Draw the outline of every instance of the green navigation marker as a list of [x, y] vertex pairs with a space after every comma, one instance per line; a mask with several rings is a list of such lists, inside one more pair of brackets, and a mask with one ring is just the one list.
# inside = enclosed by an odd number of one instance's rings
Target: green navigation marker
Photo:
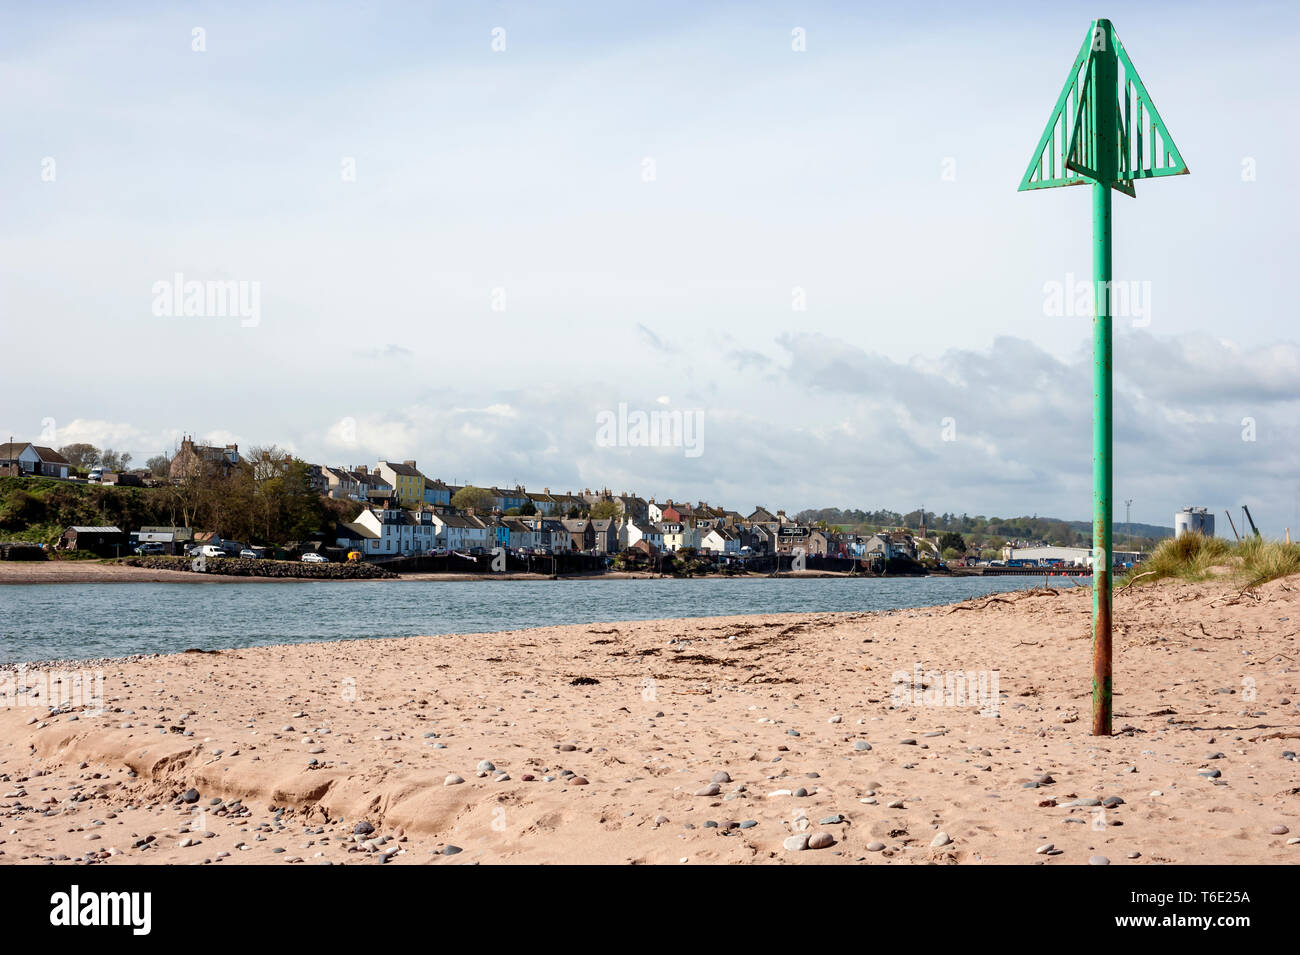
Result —
[[1135, 180], [1185, 174], [1189, 171], [1109, 20], [1093, 20], [1021, 184], [1020, 191], [1086, 184], [1092, 184], [1094, 304], [1093, 343], [1094, 376], [1093, 449], [1093, 736], [1112, 734], [1112, 516], [1113, 488], [1112, 435], [1111, 210], [1112, 188], [1135, 198]]

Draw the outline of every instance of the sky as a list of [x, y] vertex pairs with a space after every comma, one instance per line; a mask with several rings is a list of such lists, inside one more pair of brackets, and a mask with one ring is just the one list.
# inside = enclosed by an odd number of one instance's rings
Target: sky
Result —
[[[1070, 292], [1091, 276], [1091, 208], [1087, 189], [1016, 190], [1096, 8], [1093, 4], [673, 3], [175, 4], [0, 3], [0, 322], [6, 373], [0, 435], [57, 447], [82, 440], [145, 458], [172, 449], [182, 434], [245, 448], [276, 443], [317, 464], [410, 460], [443, 481], [571, 491], [600, 487], [737, 508], [851, 507], [1088, 519], [1091, 515], [1091, 317]], [[1300, 256], [1299, 181], [1285, 172], [1300, 145], [1292, 67], [1300, 14], [1291, 3], [1133, 3], [1114, 13], [1115, 28], [1192, 172], [1115, 195], [1114, 279], [1132, 291], [1134, 308], [1114, 321], [1116, 518], [1167, 525], [1184, 504], [1223, 510], [1247, 503], [1264, 533], [1300, 532], [1300, 357], [1292, 279]], [[691, 442], [601, 436], [600, 419], [674, 413], [698, 426]], [[201, 291], [189, 308], [165, 294], [175, 283]], [[222, 282], [244, 295], [221, 308]]]

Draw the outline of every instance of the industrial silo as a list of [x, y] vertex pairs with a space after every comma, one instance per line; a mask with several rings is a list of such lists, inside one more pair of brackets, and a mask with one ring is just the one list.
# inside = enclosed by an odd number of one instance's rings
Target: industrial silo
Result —
[[1175, 537], [1187, 532], [1194, 532], [1209, 536], [1214, 536], [1214, 515], [1204, 507], [1195, 507], [1187, 506], [1175, 514], [1174, 521]]

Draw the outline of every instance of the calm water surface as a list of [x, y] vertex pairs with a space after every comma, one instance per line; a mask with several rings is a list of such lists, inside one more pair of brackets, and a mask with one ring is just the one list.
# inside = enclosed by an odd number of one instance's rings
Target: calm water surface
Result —
[[[884, 579], [675, 579], [544, 581], [396, 581], [190, 584], [145, 583], [0, 585], [0, 663], [177, 652], [190, 648], [217, 649], [326, 640], [492, 631], [545, 625], [759, 613], [869, 611], [950, 603], [986, 593], [1043, 585], [1041, 577], [888, 578]], [[1055, 586], [1074, 586], [1067, 578], [1052, 578]]]

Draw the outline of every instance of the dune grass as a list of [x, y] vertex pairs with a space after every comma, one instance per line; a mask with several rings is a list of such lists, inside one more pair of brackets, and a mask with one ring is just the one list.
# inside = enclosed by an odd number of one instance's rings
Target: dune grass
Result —
[[1268, 581], [1300, 572], [1300, 544], [1251, 537], [1235, 544], [1218, 537], [1207, 537], [1198, 533], [1186, 533], [1161, 542], [1148, 560], [1135, 567], [1125, 580], [1135, 583], [1148, 583], [1167, 578], [1200, 581], [1215, 576], [1219, 568], [1226, 568], [1228, 574], [1248, 588], [1255, 587]]
[[1245, 578], [1246, 586], [1253, 587], [1274, 579], [1300, 573], [1300, 544], [1251, 537], [1241, 542], [1236, 549], [1241, 562], [1241, 570]]

